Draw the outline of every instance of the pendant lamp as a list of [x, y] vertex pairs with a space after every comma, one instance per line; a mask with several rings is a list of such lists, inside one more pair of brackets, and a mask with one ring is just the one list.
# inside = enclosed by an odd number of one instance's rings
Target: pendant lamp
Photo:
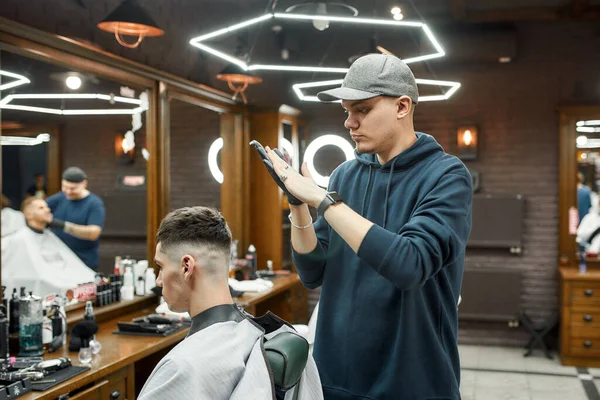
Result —
[[262, 82], [262, 78], [255, 76], [251, 71], [246, 71], [236, 64], [230, 63], [217, 75], [217, 79], [227, 81], [229, 88], [234, 92], [233, 99], [235, 100], [239, 94], [245, 104], [248, 102], [244, 92], [247, 88], [249, 84], [257, 84]]
[[[124, 0], [119, 6], [102, 21], [96, 26], [104, 31], [114, 33], [116, 39], [118, 43], [125, 47], [132, 48], [138, 47], [144, 37], [149, 37], [162, 36], [164, 32], [154, 21], [146, 11], [140, 6], [136, 0]], [[133, 43], [126, 42], [123, 36], [132, 36], [137, 37], [137, 41]]]

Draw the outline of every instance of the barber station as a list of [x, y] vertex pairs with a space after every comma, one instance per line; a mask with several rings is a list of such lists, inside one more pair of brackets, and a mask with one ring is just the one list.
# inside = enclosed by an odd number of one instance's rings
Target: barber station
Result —
[[3, 0], [0, 6], [0, 167], [1, 211], [0, 400], [248, 400], [483, 400], [600, 400], [600, 80], [600, 2], [575, 0], [435, 1], [281, 0]]

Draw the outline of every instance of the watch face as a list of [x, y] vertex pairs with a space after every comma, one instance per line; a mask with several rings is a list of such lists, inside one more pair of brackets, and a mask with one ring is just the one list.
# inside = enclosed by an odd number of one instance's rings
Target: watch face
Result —
[[342, 202], [343, 200], [341, 196], [338, 193], [334, 192], [330, 192], [329, 195], [335, 203], [336, 202]]

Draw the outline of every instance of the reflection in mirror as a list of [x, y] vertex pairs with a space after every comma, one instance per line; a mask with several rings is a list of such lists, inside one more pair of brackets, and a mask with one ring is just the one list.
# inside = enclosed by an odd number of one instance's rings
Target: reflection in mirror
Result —
[[[116, 256], [144, 259], [146, 254], [146, 162], [142, 151], [145, 146], [145, 122], [148, 97], [143, 88], [130, 88], [83, 71], [72, 70], [9, 52], [1, 52], [0, 57], [1, 118], [2, 136], [2, 282], [8, 296], [24, 287], [25, 291], [43, 297], [51, 293], [64, 294], [72, 301], [83, 300], [95, 294], [96, 285], [92, 284], [92, 294], [81, 284], [97, 282], [96, 272], [101, 272], [106, 277], [114, 273]], [[15, 74], [22, 77], [21, 84], [13, 84], [19, 79]]]
[[288, 163], [289, 164], [294, 167], [294, 169], [298, 170], [298, 162], [294, 148], [293, 144], [294, 140], [293, 135], [293, 125], [283, 120], [282, 126], [283, 136], [279, 144], [279, 148]]
[[[211, 147], [220, 137], [220, 117], [218, 113], [178, 99], [171, 98], [169, 111], [170, 121], [170, 168], [171, 174], [170, 209], [174, 210], [183, 207], [202, 205], [214, 207], [220, 209], [221, 186], [217, 179], [228, 177], [222, 177], [221, 158], [221, 151], [217, 151], [219, 142], [216, 142], [212, 152], [210, 152]], [[211, 162], [209, 159], [209, 152], [213, 157]], [[213, 174], [208, 162], [212, 163]]]
[[[598, 255], [600, 251], [600, 214], [598, 193], [600, 185], [600, 120], [581, 120], [576, 123], [576, 130], [578, 135], [576, 140], [577, 150], [577, 208], [576, 213], [578, 225], [576, 239], [580, 261], [580, 269], [585, 270], [585, 260], [593, 261], [598, 259]], [[585, 257], [580, 257], [585, 253]], [[575, 218], [575, 212], [572, 217]]]

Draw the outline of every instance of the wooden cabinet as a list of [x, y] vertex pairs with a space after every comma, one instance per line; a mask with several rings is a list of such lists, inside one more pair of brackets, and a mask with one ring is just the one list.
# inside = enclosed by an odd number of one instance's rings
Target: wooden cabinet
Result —
[[135, 400], [135, 380], [134, 365], [130, 363], [130, 365], [107, 376], [109, 383], [105, 388], [106, 395], [102, 398], [112, 400]]
[[561, 280], [561, 360], [564, 365], [583, 367], [600, 367], [600, 270], [591, 270], [581, 275], [576, 268], [560, 268]]

